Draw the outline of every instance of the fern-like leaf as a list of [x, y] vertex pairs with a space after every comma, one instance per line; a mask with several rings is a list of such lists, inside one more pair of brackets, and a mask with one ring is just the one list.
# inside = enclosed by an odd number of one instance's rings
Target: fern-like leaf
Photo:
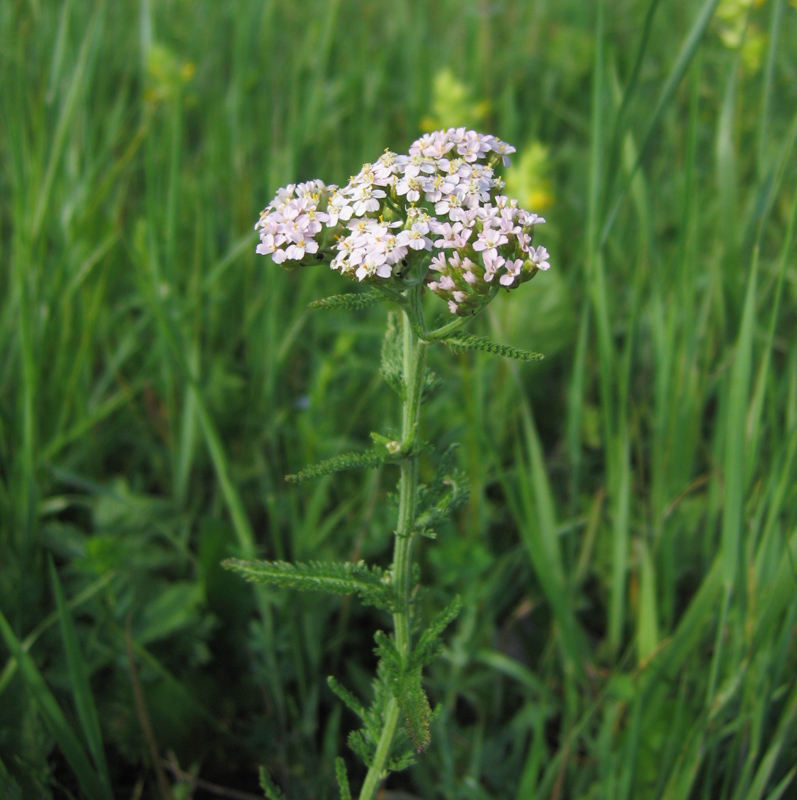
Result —
[[380, 657], [380, 664], [384, 669], [385, 678], [391, 692], [398, 702], [404, 716], [407, 732], [417, 753], [422, 753], [428, 745], [431, 737], [430, 732], [431, 710], [428, 699], [422, 685], [422, 664], [416, 664], [413, 658], [411, 665], [405, 665], [394, 644], [382, 631], [376, 633], [377, 652]]
[[264, 793], [265, 797], [269, 800], [286, 800], [285, 796], [281, 790], [274, 784], [264, 767], [261, 767], [259, 773], [259, 778], [260, 786]]
[[404, 392], [403, 369], [403, 354], [402, 341], [398, 313], [391, 311], [388, 315], [386, 331], [381, 350], [381, 361], [380, 370], [384, 379], [402, 399]]
[[426, 537], [444, 520], [452, 513], [466, 504], [469, 498], [470, 488], [464, 473], [457, 471], [444, 480], [444, 486], [449, 489], [448, 493], [443, 495], [435, 504], [426, 508], [415, 518], [415, 530]]
[[371, 767], [375, 750], [375, 746], [371, 744], [364, 730], [356, 730], [349, 733], [347, 740], [350, 749], [362, 760], [366, 767]]
[[333, 677], [329, 676], [327, 680], [330, 688], [343, 702], [350, 710], [362, 719], [365, 719], [366, 711], [362, 705], [349, 690], [344, 687]]
[[421, 668], [429, 664], [437, 655], [441, 648], [440, 637], [445, 629], [458, 615], [461, 609], [461, 598], [457, 595], [453, 601], [436, 616], [424, 631], [412, 653], [411, 660], [414, 667]]
[[352, 800], [352, 796], [345, 764], [343, 758], [339, 757], [335, 759], [335, 765], [336, 777], [339, 789], [340, 796], [340, 800]]
[[339, 595], [358, 594], [362, 602], [392, 612], [395, 608], [393, 588], [385, 581], [384, 573], [380, 570], [370, 568], [363, 562], [354, 563], [346, 562], [315, 562], [297, 563], [258, 561], [246, 561], [238, 559], [227, 559], [221, 565], [239, 574], [247, 580], [307, 591], [320, 591]]
[[374, 289], [367, 289], [360, 292], [355, 292], [330, 296], [326, 298], [320, 299], [309, 303], [309, 308], [326, 310], [343, 309], [349, 310], [365, 308], [390, 299], [382, 293]]
[[297, 473], [286, 475], [285, 480], [291, 483], [299, 483], [336, 472], [348, 469], [364, 469], [373, 468], [385, 463], [397, 460], [396, 454], [383, 447], [377, 447], [361, 453], [353, 452], [345, 453], [332, 458], [307, 467]]
[[464, 334], [454, 334], [440, 341], [455, 349], [470, 349], [479, 350], [523, 361], [538, 361], [544, 358], [542, 354], [524, 350], [494, 342], [484, 337]]
[[443, 380], [432, 371], [427, 369], [424, 375], [424, 381], [421, 394], [422, 402], [425, 402], [433, 396], [443, 384]]
[[445, 452], [442, 457], [434, 479], [430, 484], [419, 487], [418, 511], [415, 522], [415, 531], [425, 536], [434, 537], [434, 528], [442, 522], [447, 516], [467, 503], [470, 489], [464, 473], [455, 468], [455, 451], [459, 445], [453, 444]]

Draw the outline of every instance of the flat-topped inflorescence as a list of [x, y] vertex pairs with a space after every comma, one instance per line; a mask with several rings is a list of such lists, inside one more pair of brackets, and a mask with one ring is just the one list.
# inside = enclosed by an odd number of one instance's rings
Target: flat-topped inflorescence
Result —
[[473, 313], [494, 297], [497, 286], [512, 290], [550, 266], [546, 247], [532, 247], [534, 227], [546, 221], [502, 194], [504, 183], [494, 171], [501, 163], [506, 167], [515, 148], [495, 137], [460, 128], [423, 135], [403, 156], [388, 150], [374, 163], [367, 164], [342, 188], [316, 180], [283, 188], [261, 214], [255, 228], [261, 232], [257, 253], [270, 254], [275, 262], [288, 266], [325, 263], [343, 275], [357, 281], [403, 289], [406, 276], [419, 264], [426, 288], [448, 303], [449, 311], [462, 317]]

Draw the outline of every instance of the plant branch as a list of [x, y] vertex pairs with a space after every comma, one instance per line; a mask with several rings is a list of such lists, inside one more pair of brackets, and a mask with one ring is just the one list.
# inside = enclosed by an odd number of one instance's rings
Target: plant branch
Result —
[[[420, 285], [410, 290], [403, 318], [403, 369], [404, 395], [402, 415], [402, 450], [409, 454], [400, 462], [399, 507], [392, 572], [396, 606], [393, 616], [396, 648], [404, 665], [409, 663], [411, 652], [410, 621], [411, 567], [411, 553], [418, 493], [418, 460], [416, 444], [420, 417], [421, 398], [424, 380], [426, 344], [419, 340], [416, 330], [420, 312]], [[385, 712], [384, 724], [374, 757], [359, 795], [359, 800], [372, 800], [380, 783], [386, 776], [390, 750], [400, 716], [399, 702], [395, 696], [390, 699]]]

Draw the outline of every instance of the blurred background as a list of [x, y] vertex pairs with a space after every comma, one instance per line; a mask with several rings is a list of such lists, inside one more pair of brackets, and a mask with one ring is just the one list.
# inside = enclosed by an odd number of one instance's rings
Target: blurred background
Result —
[[540, 364], [516, 364], [483, 354], [432, 351], [442, 388], [424, 410], [425, 436], [443, 447], [453, 442], [473, 488], [470, 505], [418, 551], [430, 614], [459, 592], [466, 604], [425, 684], [439, 710], [429, 749], [414, 767], [391, 778], [384, 798], [645, 798], [754, 800], [797, 797], [797, 464], [797, 270], [793, 240], [797, 198], [797, 4], [791, 0], [450, 1], [90, 0], [4, 0], [0, 13], [0, 798], [193, 798], [258, 796], [257, 768], [264, 764], [289, 798], [335, 798], [333, 757], [344, 753], [355, 784], [364, 773], [344, 744], [355, 721], [326, 687], [328, 674], [368, 701], [375, 631], [390, 621], [355, 602], [274, 590], [257, 606], [252, 587], [218, 567], [225, 556], [390, 562], [394, 468], [336, 475], [296, 488], [282, 478], [312, 461], [367, 446], [369, 432], [398, 426], [398, 402], [377, 374], [385, 308], [351, 312], [310, 311], [308, 301], [352, 288], [329, 270], [284, 271], [255, 253], [254, 223], [279, 186], [312, 177], [340, 184], [388, 147], [402, 153], [423, 131], [462, 125], [499, 136], [519, 149], [505, 175], [509, 194], [548, 219], [535, 238], [551, 252], [552, 268], [516, 293], [498, 298], [472, 331], [547, 356]]

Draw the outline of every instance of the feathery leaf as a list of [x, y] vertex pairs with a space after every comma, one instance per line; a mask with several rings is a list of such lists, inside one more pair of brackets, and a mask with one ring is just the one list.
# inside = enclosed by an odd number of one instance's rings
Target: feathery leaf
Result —
[[394, 610], [394, 593], [391, 585], [383, 582], [384, 574], [381, 570], [369, 568], [364, 562], [316, 562], [296, 563], [260, 561], [246, 561], [238, 559], [226, 559], [221, 566], [238, 573], [248, 580], [306, 591], [319, 591], [341, 595], [358, 594], [362, 602], [390, 611]]
[[344, 760], [339, 756], [335, 761], [335, 767], [336, 777], [339, 789], [340, 796], [340, 800], [352, 800], [351, 792]]
[[441, 645], [439, 639], [443, 631], [458, 615], [461, 609], [461, 598], [457, 595], [453, 601], [440, 612], [431, 622], [423, 632], [411, 656], [412, 663], [420, 669], [431, 662], [439, 652]]
[[366, 711], [362, 705], [349, 690], [342, 686], [333, 676], [329, 676], [327, 680], [330, 688], [342, 701], [350, 710], [362, 719], [365, 719]]
[[292, 483], [300, 483], [329, 474], [347, 469], [364, 469], [376, 467], [384, 463], [397, 460], [397, 456], [385, 448], [378, 447], [361, 453], [353, 452], [345, 453], [307, 467], [297, 473], [285, 476], [285, 481]]
[[405, 665], [394, 644], [382, 631], [376, 633], [377, 652], [380, 657], [380, 666], [384, 667], [386, 681], [391, 692], [398, 702], [404, 716], [407, 732], [416, 751], [420, 754], [425, 750], [431, 739], [430, 729], [431, 709], [428, 699], [422, 685], [422, 664], [412, 661], [409, 665]]
[[414, 526], [415, 531], [425, 536], [434, 536], [433, 529], [438, 525], [451, 513], [464, 505], [468, 500], [470, 489], [465, 474], [455, 468], [455, 451], [459, 445], [453, 443], [442, 456], [434, 479], [430, 484], [419, 486], [418, 510]]
[[356, 292], [334, 295], [314, 301], [308, 304], [310, 308], [317, 309], [331, 310], [338, 309], [359, 309], [371, 306], [377, 303], [386, 301], [391, 299], [375, 289], [367, 289], [361, 292]]
[[401, 331], [398, 313], [392, 311], [388, 313], [386, 332], [382, 343], [380, 371], [384, 379], [399, 396], [403, 398], [404, 389], [403, 372], [403, 352]]
[[538, 361], [544, 358], [543, 354], [523, 350], [494, 342], [484, 337], [464, 334], [454, 334], [440, 341], [455, 349], [469, 349], [480, 350], [523, 361]]
[[275, 785], [266, 771], [265, 767], [261, 767], [259, 773], [259, 778], [260, 786], [268, 800], [286, 800], [285, 796], [281, 790]]

